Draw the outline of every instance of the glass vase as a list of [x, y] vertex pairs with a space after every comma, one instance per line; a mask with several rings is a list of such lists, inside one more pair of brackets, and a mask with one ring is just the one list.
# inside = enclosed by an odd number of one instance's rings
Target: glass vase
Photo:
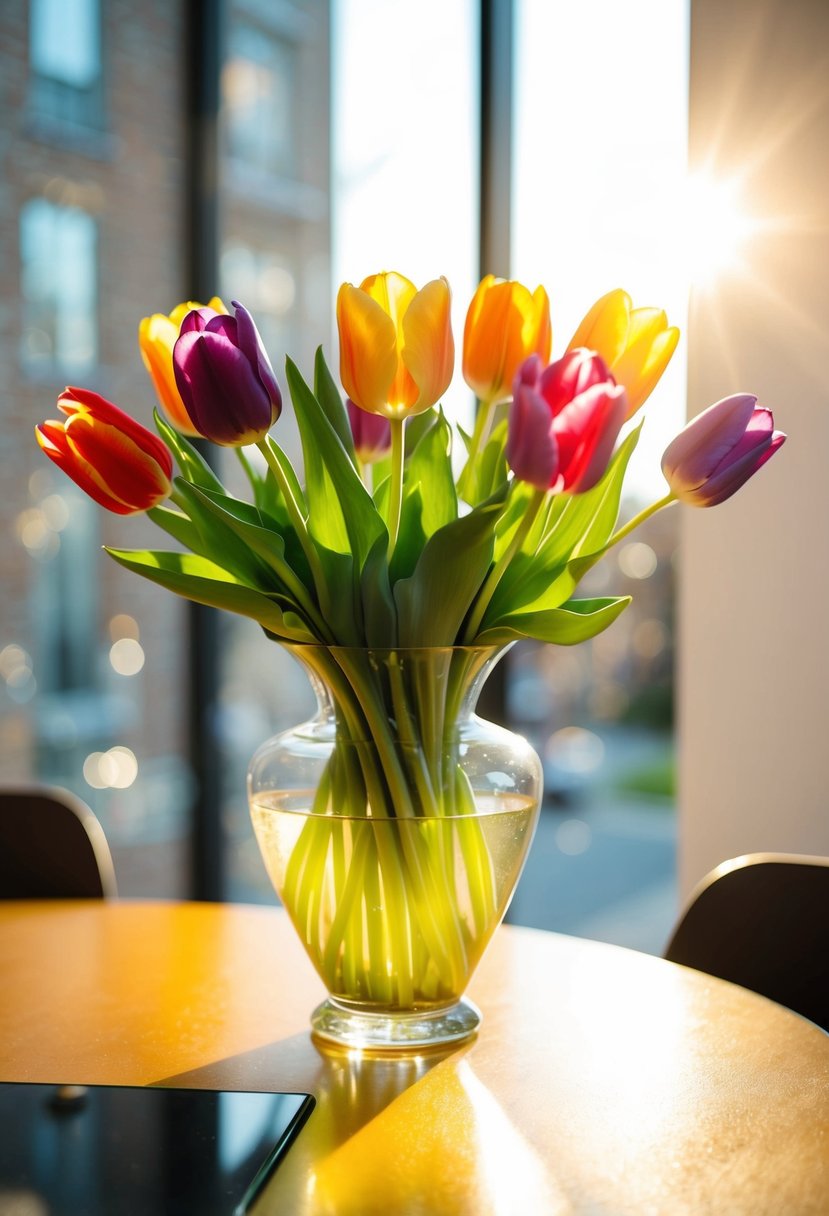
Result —
[[525, 739], [474, 715], [480, 688], [502, 651], [489, 647], [367, 649], [298, 645], [287, 647], [307, 670], [319, 702], [313, 719], [266, 742], [254, 755], [248, 774], [248, 794], [255, 833], [270, 879], [330, 996], [311, 1016], [312, 1031], [320, 1038], [367, 1050], [421, 1048], [459, 1041], [475, 1033], [481, 1014], [462, 994], [511, 899], [534, 834], [542, 788], [541, 764]]

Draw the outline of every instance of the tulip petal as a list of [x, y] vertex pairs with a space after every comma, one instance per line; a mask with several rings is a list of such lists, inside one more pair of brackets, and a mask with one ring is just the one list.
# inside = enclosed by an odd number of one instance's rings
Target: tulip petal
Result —
[[680, 498], [696, 490], [703, 485], [720, 464], [739, 443], [751, 420], [758, 399], [750, 394], [735, 394], [721, 400], [695, 416], [665, 449], [662, 460], [662, 470], [673, 492]]
[[103, 492], [119, 500], [133, 510], [145, 510], [154, 505], [170, 493], [170, 480], [156, 460], [119, 427], [82, 412], [73, 416], [66, 425], [65, 432], [68, 449], [86, 469], [88, 474], [101, 488]]
[[396, 272], [391, 271], [369, 276], [363, 282], [360, 289], [376, 302], [391, 319], [400, 345], [402, 330], [402, 320], [417, 292], [415, 285], [404, 276]]
[[628, 417], [632, 416], [645, 402], [661, 377], [676, 348], [679, 338], [679, 330], [675, 327], [668, 327], [653, 338], [646, 332], [624, 352], [611, 368], [612, 373], [617, 382], [625, 386], [628, 394]]
[[541, 490], [545, 490], [556, 484], [559, 468], [559, 451], [557, 439], [552, 427], [552, 420], [549, 407], [540, 394], [529, 385], [517, 380], [516, 391], [509, 411], [506, 453], [507, 461], [515, 476]]
[[598, 299], [582, 320], [568, 346], [568, 350], [585, 347], [599, 353], [610, 368], [624, 352], [628, 339], [632, 303], [628, 294], [621, 289], [615, 289]]
[[69, 386], [58, 398], [58, 408], [70, 416], [87, 412], [96, 422], [107, 424], [129, 437], [138, 449], [142, 450], [158, 463], [168, 478], [172, 476], [172, 458], [169, 450], [162, 440], [144, 427], [129, 415], [100, 395], [90, 390]]
[[[186, 435], [193, 437], [198, 435], [187, 414], [176, 385], [173, 367], [172, 353], [175, 342], [178, 338], [179, 326], [173, 319], [162, 314], [156, 314], [142, 319], [139, 326], [139, 346], [143, 362], [150, 376], [161, 406], [168, 419], [177, 430]], [[190, 305], [180, 305], [181, 309], [190, 309]]]
[[46, 455], [90, 497], [100, 505], [117, 514], [125, 515], [134, 513], [132, 508], [111, 495], [91, 476], [91, 471], [80, 464], [74, 454], [69, 448], [65, 435], [64, 424], [56, 420], [49, 420], [35, 427], [37, 442]]
[[712, 506], [717, 505], [732, 495], [770, 459], [786, 440], [786, 436], [784, 432], [774, 431], [768, 443], [762, 450], [755, 449], [753, 454], [749, 454], [741, 461], [739, 471], [735, 466], [727, 471], [731, 476], [723, 475], [712, 480], [705, 488], [705, 500], [699, 499], [695, 505]]
[[388, 414], [388, 393], [396, 373], [398, 363], [396, 330], [391, 318], [375, 300], [363, 290], [355, 288], [350, 284], [343, 284], [338, 294], [337, 305], [337, 318], [340, 341], [340, 374], [347, 396], [362, 408], [373, 413]]
[[281, 411], [281, 393], [271, 364], [257, 328], [251, 315], [238, 301], [231, 301], [236, 313], [238, 341], [239, 348], [257, 372], [260, 380], [271, 402], [271, 426], [277, 419]]
[[187, 332], [179, 338], [174, 351], [174, 362], [177, 384], [188, 413], [200, 432], [218, 445], [235, 446], [256, 442], [271, 426], [271, 403], [253, 368], [241, 350], [227, 337], [208, 329], [201, 332]]
[[444, 277], [427, 283], [413, 298], [401, 322], [404, 341], [401, 358], [417, 389], [417, 397], [411, 404], [409, 412], [419, 413], [433, 405], [440, 399], [450, 384], [454, 368], [454, 348], [450, 313], [451, 295], [448, 283]]
[[555, 419], [554, 426], [561, 454], [561, 469], [564, 479], [564, 488], [574, 493], [584, 493], [598, 483], [606, 469], [627, 410], [626, 395], [623, 386], [607, 382], [593, 385], [574, 399]]

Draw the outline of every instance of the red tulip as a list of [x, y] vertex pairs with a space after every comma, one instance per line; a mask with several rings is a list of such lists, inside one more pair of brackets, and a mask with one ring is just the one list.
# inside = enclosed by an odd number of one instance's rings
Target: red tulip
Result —
[[601, 357], [590, 351], [580, 349], [571, 351], [542, 371], [541, 359], [533, 355], [522, 364], [515, 381], [508, 425], [507, 459], [516, 476], [540, 489], [580, 493], [591, 489], [603, 477], [627, 410], [625, 388], [616, 384]]
[[143, 512], [159, 504], [170, 494], [173, 465], [170, 452], [161, 440], [114, 405], [96, 393], [80, 388], [67, 388], [58, 399], [58, 407], [67, 417], [67, 421], [48, 420], [35, 427], [37, 441], [48, 457], [98, 503], [114, 513], [125, 515]]

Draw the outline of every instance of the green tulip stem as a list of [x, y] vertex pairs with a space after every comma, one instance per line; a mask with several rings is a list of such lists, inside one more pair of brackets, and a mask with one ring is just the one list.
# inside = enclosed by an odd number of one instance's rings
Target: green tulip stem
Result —
[[496, 403], [495, 398], [481, 401], [478, 408], [470, 447], [469, 460], [470, 464], [478, 457], [488, 435]]
[[[462, 644], [469, 645], [475, 640], [490, 602], [504, 574], [526, 538], [547, 496], [548, 491], [536, 488], [530, 499], [523, 517], [506, 549], [490, 571], [475, 602], [474, 607], [463, 637]], [[513, 486], [518, 483], [514, 481]]]
[[671, 492], [642, 510], [612, 535], [604, 549], [608, 549], [623, 539], [659, 510], [670, 505], [677, 500], [674, 493]]
[[313, 541], [309, 533], [305, 519], [289, 482], [274, 451], [272, 451], [267, 437], [256, 444], [262, 453], [280, 489], [290, 519], [308, 562], [319, 596], [324, 600], [327, 587], [326, 577]]
[[405, 418], [391, 418], [390, 422], [391, 436], [391, 466], [389, 488], [389, 513], [388, 524], [389, 538], [388, 560], [390, 561], [396, 545], [399, 530], [402, 507], [405, 448]]

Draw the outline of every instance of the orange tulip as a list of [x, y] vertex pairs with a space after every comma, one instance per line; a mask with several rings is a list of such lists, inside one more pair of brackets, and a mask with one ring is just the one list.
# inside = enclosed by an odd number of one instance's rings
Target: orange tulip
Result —
[[171, 453], [161, 440], [114, 405], [96, 393], [80, 388], [67, 388], [58, 399], [58, 407], [68, 420], [47, 420], [36, 427], [37, 441], [48, 457], [98, 503], [116, 514], [135, 514], [154, 507], [170, 494], [173, 468]]
[[510, 398], [514, 378], [520, 366], [530, 355], [537, 354], [545, 366], [549, 361], [552, 337], [548, 297], [543, 287], [539, 287], [532, 293], [519, 282], [500, 280], [489, 274], [481, 281], [470, 304], [465, 323], [463, 353], [463, 377], [480, 400], [493, 404]]
[[567, 349], [585, 348], [597, 352], [604, 360], [617, 383], [626, 389], [628, 400], [628, 419], [640, 408], [650, 394], [663, 373], [678, 343], [679, 329], [668, 325], [666, 313], [658, 308], [632, 308], [632, 301], [625, 291], [617, 289], [600, 298], [583, 319]]
[[[203, 307], [197, 303], [188, 301], [180, 304], [168, 315], [159, 313], [143, 318], [139, 325], [139, 344], [143, 361], [152, 380], [162, 409], [169, 422], [182, 434], [193, 437], [199, 436], [199, 432], [195, 429], [185, 408], [177, 387], [173, 367], [173, 348], [179, 336], [181, 322], [191, 311]], [[213, 297], [208, 306], [216, 312], [224, 314], [228, 311], [219, 297]]]
[[425, 411], [439, 400], [451, 381], [455, 361], [450, 316], [450, 288], [445, 278], [430, 281], [419, 292], [409, 280], [395, 272], [385, 272], [366, 278], [358, 289], [347, 282], [340, 287], [337, 300], [337, 319], [340, 343], [340, 376], [348, 397], [363, 410], [397, 420]]

